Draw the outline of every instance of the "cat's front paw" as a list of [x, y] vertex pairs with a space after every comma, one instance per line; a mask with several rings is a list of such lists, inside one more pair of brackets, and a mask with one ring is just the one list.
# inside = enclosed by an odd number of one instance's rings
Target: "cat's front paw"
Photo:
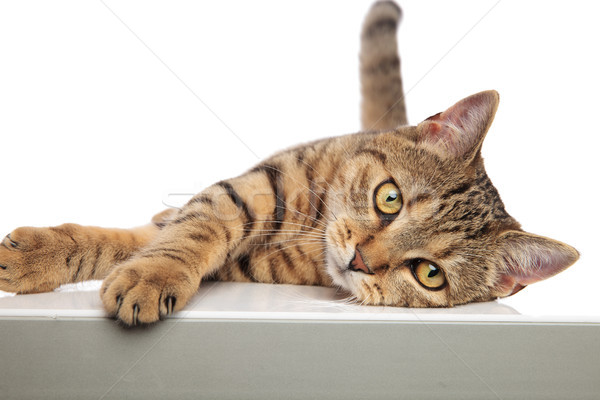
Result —
[[195, 279], [191, 271], [187, 266], [174, 262], [162, 260], [140, 258], [131, 260], [119, 266], [104, 280], [101, 291], [101, 298], [108, 313], [128, 326], [153, 323], [175, 311], [181, 310], [197, 290], [199, 285], [199, 279]]
[[9, 234], [0, 242], [0, 290], [21, 293], [32, 293], [50, 291], [62, 284], [71, 281], [73, 275], [69, 269], [66, 261], [71, 253], [73, 244], [68, 235], [49, 228], [20, 227]]

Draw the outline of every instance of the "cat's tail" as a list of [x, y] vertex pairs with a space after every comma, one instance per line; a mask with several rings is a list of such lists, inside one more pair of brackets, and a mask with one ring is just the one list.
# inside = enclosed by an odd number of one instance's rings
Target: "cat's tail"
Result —
[[378, 1], [371, 8], [364, 21], [361, 37], [360, 68], [362, 100], [361, 115], [363, 130], [389, 130], [403, 125], [407, 125], [407, 121], [400, 67], [396, 35], [397, 27], [402, 14], [401, 10], [397, 4], [392, 1]]

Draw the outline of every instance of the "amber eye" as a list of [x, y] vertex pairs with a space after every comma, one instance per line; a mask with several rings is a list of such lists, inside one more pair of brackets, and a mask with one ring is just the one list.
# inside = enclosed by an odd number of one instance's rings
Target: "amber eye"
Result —
[[402, 207], [402, 201], [401, 194], [399, 188], [393, 183], [388, 181], [379, 185], [375, 191], [374, 196], [374, 201], [377, 208], [381, 213], [386, 214], [397, 214]]
[[446, 279], [444, 273], [439, 267], [430, 261], [418, 259], [412, 262], [411, 266], [413, 274], [421, 285], [428, 289], [435, 290], [443, 288], [446, 283]]

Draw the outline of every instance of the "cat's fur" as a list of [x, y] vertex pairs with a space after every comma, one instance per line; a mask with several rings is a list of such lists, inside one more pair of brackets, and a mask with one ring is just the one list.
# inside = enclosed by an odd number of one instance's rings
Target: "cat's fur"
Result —
[[[362, 303], [418, 307], [450, 306], [511, 295], [527, 285], [560, 272], [578, 260], [578, 252], [567, 244], [521, 231], [519, 224], [509, 215], [485, 171], [480, 150], [500, 100], [496, 91], [479, 92], [415, 126], [407, 126], [395, 33], [401, 10], [392, 2], [376, 2], [366, 19], [362, 34], [361, 67], [363, 133], [326, 139], [288, 149], [272, 156], [243, 175], [216, 183], [191, 199], [181, 210], [168, 210], [156, 216], [148, 226], [126, 230], [89, 227], [67, 224], [51, 228], [20, 228], [7, 235], [0, 247], [0, 289], [22, 293], [49, 291], [64, 283], [93, 279], [105, 279], [100, 294], [108, 312], [127, 324], [149, 323], [184, 307], [204, 279], [340, 286]], [[415, 269], [422, 265], [438, 266], [437, 274], [446, 281], [433, 290], [422, 284]], [[400, 190], [380, 200], [375, 195], [385, 182]], [[378, 203], [393, 204], [402, 205], [396, 213], [383, 213]]]

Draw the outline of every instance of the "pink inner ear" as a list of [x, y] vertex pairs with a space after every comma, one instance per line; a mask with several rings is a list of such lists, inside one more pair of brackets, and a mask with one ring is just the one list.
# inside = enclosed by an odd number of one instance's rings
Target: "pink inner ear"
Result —
[[494, 116], [498, 103], [498, 94], [494, 91], [487, 91], [470, 96], [460, 101], [445, 111], [428, 118], [421, 125], [421, 142], [430, 143], [453, 156], [463, 156], [472, 151], [481, 143]]
[[502, 296], [509, 296], [516, 293], [528, 285], [551, 277], [568, 268], [579, 258], [579, 253], [569, 245], [548, 238], [521, 231], [508, 231], [501, 235], [498, 242], [504, 267], [496, 283], [497, 292]]
[[557, 274], [566, 268], [572, 263], [567, 263], [565, 258], [556, 253], [546, 253], [544, 254], [527, 254], [519, 260], [516, 260], [511, 257], [506, 259], [506, 264], [508, 268], [507, 274], [515, 279], [519, 284], [528, 285], [546, 279]]
[[426, 126], [426, 134], [428, 138], [428, 140], [435, 143], [436, 142], [443, 139], [442, 125], [439, 124], [441, 123], [430, 121]]
[[508, 275], [501, 275], [498, 283], [497, 284], [499, 291], [506, 297], [511, 296], [517, 293], [526, 287], [526, 285], [518, 284], [514, 278]]
[[456, 125], [450, 124], [446, 120], [435, 121], [431, 120], [424, 123], [421, 133], [422, 135], [422, 142], [430, 143], [447, 153], [453, 156], [461, 156], [468, 152], [474, 145], [474, 144], [470, 137], [463, 132], [456, 129]]
[[500, 239], [503, 261], [505, 270], [503, 271], [497, 284], [500, 292], [509, 295], [515, 293], [526, 286], [553, 276], [564, 270], [574, 263], [579, 257], [578, 252], [570, 246], [554, 240], [520, 231], [512, 231], [504, 234]]

